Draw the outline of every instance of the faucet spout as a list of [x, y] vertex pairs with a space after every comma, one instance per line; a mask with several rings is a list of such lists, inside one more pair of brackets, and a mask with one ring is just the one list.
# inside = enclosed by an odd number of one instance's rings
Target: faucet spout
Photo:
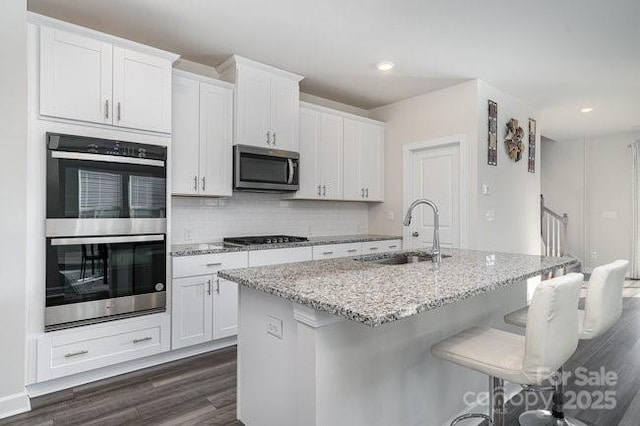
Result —
[[441, 256], [439, 234], [439, 213], [438, 209], [436, 205], [433, 201], [426, 199], [418, 199], [413, 202], [408, 209], [404, 218], [403, 223], [404, 226], [409, 226], [411, 223], [413, 210], [418, 206], [422, 204], [428, 205], [433, 210], [434, 224], [433, 244], [432, 251], [432, 261], [439, 265], [441, 261]]

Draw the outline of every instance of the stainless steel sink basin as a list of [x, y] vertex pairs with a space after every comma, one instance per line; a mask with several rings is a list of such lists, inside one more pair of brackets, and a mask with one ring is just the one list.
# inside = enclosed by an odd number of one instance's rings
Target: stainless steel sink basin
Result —
[[[432, 261], [432, 256], [428, 253], [405, 253], [390, 256], [382, 258], [366, 259], [361, 259], [360, 261], [380, 264], [387, 265], [397, 265], [410, 264], [428, 261]], [[441, 254], [442, 259], [446, 258], [451, 257], [451, 255]]]

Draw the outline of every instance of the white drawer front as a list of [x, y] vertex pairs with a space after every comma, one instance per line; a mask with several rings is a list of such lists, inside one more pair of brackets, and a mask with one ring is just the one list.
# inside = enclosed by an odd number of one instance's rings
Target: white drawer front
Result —
[[248, 252], [232, 252], [228, 253], [211, 254], [177, 257], [173, 258], [172, 276], [175, 278], [193, 276], [214, 274], [221, 270], [226, 269], [244, 268], [248, 266]]
[[357, 256], [362, 253], [362, 243], [349, 243], [347, 244], [336, 244], [316, 246], [313, 247], [313, 260], [329, 259], [342, 257]]
[[249, 267], [290, 263], [304, 261], [309, 261], [313, 259], [312, 250], [312, 246], [301, 247], [250, 251], [249, 254]]
[[402, 249], [402, 240], [386, 240], [382, 241], [362, 242], [362, 254], [370, 254], [378, 252], [382, 252], [397, 251]]
[[158, 314], [95, 325], [80, 328], [47, 333], [38, 340], [37, 354], [38, 358], [38, 382], [66, 376], [148, 356], [170, 350], [170, 320], [168, 314]]

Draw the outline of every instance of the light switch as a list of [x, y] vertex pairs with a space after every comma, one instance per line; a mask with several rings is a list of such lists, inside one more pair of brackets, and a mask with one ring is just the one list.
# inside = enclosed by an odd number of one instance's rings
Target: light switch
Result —
[[487, 221], [492, 222], [495, 220], [496, 210], [494, 209], [488, 209], [487, 211], [486, 209], [485, 216]]
[[485, 195], [491, 195], [492, 191], [492, 190], [491, 186], [487, 184], [483, 184], [482, 187], [482, 194]]

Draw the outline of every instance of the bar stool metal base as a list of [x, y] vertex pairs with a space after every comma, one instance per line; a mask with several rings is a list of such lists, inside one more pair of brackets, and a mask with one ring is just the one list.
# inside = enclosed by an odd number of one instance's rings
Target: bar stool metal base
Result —
[[519, 417], [519, 422], [520, 426], [588, 426], [587, 424], [577, 419], [569, 417], [559, 418], [554, 417], [550, 411], [544, 410], [532, 410], [522, 413]]

